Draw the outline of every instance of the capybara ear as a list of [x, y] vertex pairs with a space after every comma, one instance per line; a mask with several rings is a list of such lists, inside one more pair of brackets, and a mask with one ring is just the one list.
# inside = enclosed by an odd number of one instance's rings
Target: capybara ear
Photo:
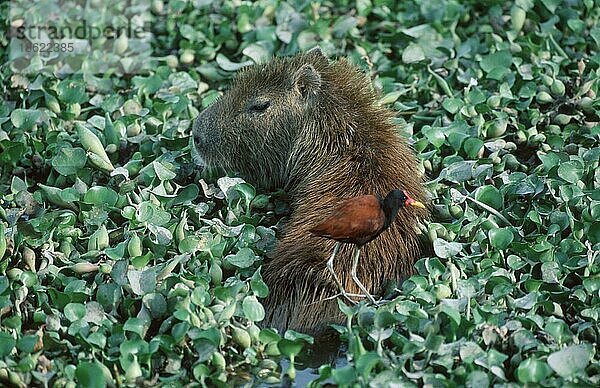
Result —
[[327, 59], [327, 57], [323, 52], [319, 45], [316, 46], [306, 51], [306, 55], [308, 55], [318, 57], [323, 59]]
[[312, 94], [316, 95], [321, 85], [321, 76], [314, 66], [310, 64], [303, 64], [297, 71], [294, 77], [294, 83], [296, 87], [303, 97], [308, 96]]

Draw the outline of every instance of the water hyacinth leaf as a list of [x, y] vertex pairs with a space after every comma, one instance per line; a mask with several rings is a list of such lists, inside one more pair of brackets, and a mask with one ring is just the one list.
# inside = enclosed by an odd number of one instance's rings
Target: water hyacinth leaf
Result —
[[111, 162], [107, 155], [103, 145], [95, 133], [90, 130], [83, 125], [77, 121], [76, 127], [80, 142], [84, 149], [94, 155], [96, 155], [99, 161], [106, 163], [106, 165], [110, 167], [111, 171], [115, 169]]
[[470, 138], [466, 139], [463, 145], [465, 151], [467, 155], [468, 156], [472, 158], [477, 158], [479, 154], [483, 149], [484, 145], [484, 143], [481, 139], [475, 138]]
[[151, 269], [145, 271], [133, 270], [127, 271], [127, 278], [131, 287], [134, 293], [138, 295], [143, 295], [154, 291], [156, 286], [156, 273]]
[[195, 236], [186, 236], [184, 239], [179, 242], [178, 248], [181, 254], [182, 253], [192, 253], [196, 252], [199, 248], [199, 244], [201, 240], [199, 237]]
[[256, 322], [262, 321], [265, 316], [265, 312], [263, 307], [257, 299], [256, 296], [248, 296], [243, 299], [242, 306], [244, 313], [245, 317], [251, 321]]
[[225, 196], [225, 198], [227, 198], [228, 192], [231, 188], [239, 184], [245, 183], [244, 179], [238, 178], [226, 177], [222, 177], [217, 180], [217, 185], [222, 192]]
[[576, 161], [568, 161], [570, 162], [561, 163], [558, 168], [558, 176], [568, 182], [573, 184], [577, 183], [577, 181], [581, 179], [583, 175], [583, 167], [580, 162]]
[[558, 165], [563, 161], [560, 155], [560, 154], [554, 152], [550, 152], [548, 153], [538, 153], [538, 156], [542, 162], [544, 167], [546, 171], [549, 171], [554, 167]]
[[467, 363], [471, 363], [475, 360], [481, 357], [485, 357], [485, 352], [476, 343], [472, 342], [467, 342], [460, 348], [459, 353], [462, 360]]
[[494, 228], [490, 230], [488, 235], [491, 245], [496, 248], [502, 250], [507, 248], [511, 244], [514, 239], [514, 235], [512, 231], [508, 228]]
[[84, 167], [87, 161], [86, 152], [81, 148], [69, 148], [65, 147], [60, 149], [58, 153], [52, 158], [52, 167], [61, 175], [67, 176], [76, 174], [80, 169]]
[[431, 143], [432, 144], [436, 147], [441, 147], [444, 143], [446, 138], [444, 133], [441, 128], [437, 127], [424, 127], [422, 130], [423, 133]]
[[136, 217], [139, 222], [146, 222], [153, 225], [158, 226], [162, 226], [169, 222], [171, 215], [167, 212], [154, 203], [148, 202], [143, 202], [136, 213]]
[[166, 207], [170, 207], [190, 202], [197, 198], [199, 193], [199, 189], [197, 185], [191, 184], [180, 189], [177, 193], [176, 197], [171, 199], [168, 203]]
[[176, 173], [170, 170], [164, 165], [158, 161], [154, 161], [152, 164], [157, 177], [162, 181], [167, 181], [171, 180], [176, 177]]
[[440, 238], [436, 238], [433, 243], [434, 250], [436, 255], [441, 258], [448, 258], [456, 256], [462, 249], [462, 244], [455, 242], [448, 242]]
[[133, 332], [137, 334], [142, 338], [143, 338], [146, 329], [146, 325], [144, 321], [142, 319], [134, 317], [132, 317], [127, 320], [123, 326], [123, 330]]
[[474, 162], [468, 161], [463, 161], [459, 162], [456, 162], [445, 168], [439, 175], [450, 181], [457, 183], [464, 182], [472, 178], [473, 174], [473, 170]]
[[75, 303], [69, 303], [69, 304], [65, 306], [64, 310], [65, 316], [69, 321], [73, 322], [77, 320], [81, 319], [85, 316], [86, 312], [85, 306], [83, 304]]
[[246, 206], [250, 206], [249, 205], [252, 200], [256, 195], [256, 190], [254, 187], [247, 183], [239, 183], [232, 187], [231, 189], [235, 189], [237, 191], [242, 194], [245, 200]]
[[83, 201], [88, 204], [99, 206], [115, 206], [119, 198], [118, 194], [112, 189], [107, 187], [101, 186], [93, 186], [84, 194]]
[[385, 105], [394, 103], [401, 96], [402, 92], [400, 91], [396, 91], [388, 93], [379, 100], [380, 105]]
[[594, 276], [588, 277], [583, 279], [583, 285], [586, 290], [590, 293], [594, 293], [600, 290], [600, 275], [596, 275]]
[[244, 67], [251, 65], [252, 65], [252, 61], [246, 61], [239, 63], [235, 63], [230, 60], [224, 55], [220, 53], [218, 55], [217, 53], [216, 61], [219, 66], [222, 69], [226, 71], [237, 71]]
[[30, 131], [36, 123], [41, 116], [41, 112], [39, 110], [31, 109], [16, 109], [11, 112], [10, 117], [11, 123], [17, 128], [25, 132]]
[[421, 61], [425, 59], [425, 53], [423, 49], [420, 45], [413, 43], [406, 47], [402, 53], [402, 61], [405, 63], [412, 63]]
[[153, 242], [159, 245], [169, 245], [172, 240], [173, 240], [173, 236], [170, 230], [166, 228], [161, 226], [157, 226], [153, 224], [148, 225], [148, 229], [150, 232], [150, 237]]
[[272, 54], [270, 50], [264, 46], [267, 46], [261, 42], [256, 42], [258, 43], [253, 43], [249, 45], [241, 52], [245, 55], [252, 59], [256, 63], [265, 63], [270, 58]]
[[469, 375], [467, 379], [467, 386], [474, 387], [480, 387], [489, 386], [489, 377], [486, 372], [480, 371], [474, 371], [469, 374]]
[[336, 21], [333, 25], [333, 33], [337, 38], [341, 38], [359, 23], [356, 17], [350, 16], [343, 16]]
[[572, 345], [551, 354], [548, 357], [547, 363], [557, 374], [564, 377], [571, 376], [584, 370], [589, 363], [593, 355], [592, 350], [588, 344], [581, 344], [579, 345]]
[[278, 341], [277, 346], [282, 354], [288, 357], [297, 355], [300, 352], [304, 345], [303, 341], [298, 339], [294, 340], [284, 338]]
[[252, 249], [248, 248], [242, 248], [235, 254], [226, 256], [225, 259], [231, 264], [239, 268], [247, 268], [253, 265], [256, 260], [256, 257]]
[[531, 292], [520, 298], [515, 299], [514, 302], [515, 307], [525, 310], [529, 310], [533, 308], [538, 299], [539, 295], [539, 293], [535, 292]]
[[442, 105], [444, 109], [445, 109], [450, 113], [454, 114], [458, 112], [463, 106], [464, 104], [462, 100], [458, 98], [448, 98], [443, 101]]
[[93, 388], [105, 388], [107, 385], [104, 370], [98, 363], [94, 362], [83, 362], [79, 363], [75, 371], [75, 375], [77, 378], [78, 383], [82, 386]]
[[66, 104], [70, 104], [81, 103], [87, 102], [89, 98], [85, 90], [85, 86], [82, 82], [65, 79], [59, 83], [57, 89], [58, 99], [62, 102]]
[[486, 185], [478, 188], [475, 193], [475, 199], [497, 210], [501, 210], [503, 206], [503, 197], [499, 190], [495, 187], [490, 185]]
[[0, 357], [5, 357], [9, 355], [16, 344], [16, 341], [12, 335], [8, 333], [4, 332], [0, 332]]
[[480, 63], [481, 69], [488, 73], [493, 71], [498, 68], [505, 70], [511, 66], [512, 62], [512, 56], [510, 51], [498, 51], [488, 55], [483, 58]]
[[264, 282], [261, 275], [260, 270], [260, 268], [255, 271], [255, 272], [252, 276], [250, 283], [251, 288], [252, 290], [258, 297], [263, 298], [267, 296], [269, 291], [267, 286]]
[[[8, 288], [10, 286], [9, 279], [5, 276], [0, 275], [0, 295], [4, 293]], [[1, 237], [5, 237], [5, 228], [3, 223], [0, 223], [0, 235]], [[2, 255], [0, 255], [0, 258], [2, 258]]]

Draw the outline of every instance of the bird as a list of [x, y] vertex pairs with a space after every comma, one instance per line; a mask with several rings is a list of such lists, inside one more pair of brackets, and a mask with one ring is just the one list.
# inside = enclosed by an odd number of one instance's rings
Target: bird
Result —
[[357, 267], [361, 249], [364, 245], [373, 240], [391, 226], [401, 207], [412, 206], [425, 209], [425, 205], [421, 202], [414, 199], [404, 190], [393, 189], [383, 199], [379, 194], [358, 196], [346, 200], [337, 206], [332, 212], [330, 216], [309, 230], [312, 235], [337, 241], [332, 254], [326, 264], [327, 269], [332, 275], [341, 294], [347, 299], [354, 303], [350, 296], [360, 296], [355, 294], [349, 294], [344, 288], [333, 267], [334, 260], [342, 244], [346, 243], [355, 245], [351, 274], [353, 280], [371, 303], [377, 304], [377, 302], [358, 278], [357, 273]]

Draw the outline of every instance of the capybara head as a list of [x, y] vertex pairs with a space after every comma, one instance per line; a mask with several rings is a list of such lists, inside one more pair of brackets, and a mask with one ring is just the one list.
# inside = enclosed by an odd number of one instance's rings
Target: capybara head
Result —
[[282, 187], [289, 188], [289, 179], [297, 179], [293, 173], [303, 159], [307, 163], [315, 163], [310, 157], [314, 152], [327, 153], [343, 138], [342, 142], [348, 143], [346, 131], [354, 131], [344, 120], [350, 120], [347, 114], [361, 115], [361, 106], [369, 107], [369, 113], [373, 114], [373, 93], [367, 78], [345, 60], [331, 63], [318, 48], [292, 57], [276, 58], [268, 63], [247, 67], [237, 74], [229, 90], [218, 100], [200, 114], [193, 125], [193, 141], [199, 157], [204, 165], [221, 167], [240, 174], [250, 181], [266, 188]]

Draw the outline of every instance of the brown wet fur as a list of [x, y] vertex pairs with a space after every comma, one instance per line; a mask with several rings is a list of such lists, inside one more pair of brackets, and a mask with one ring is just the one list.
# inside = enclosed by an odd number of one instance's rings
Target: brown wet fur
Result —
[[[345, 59], [334, 61], [324, 57], [319, 50], [291, 57], [277, 58], [266, 64], [253, 66], [241, 71], [226, 94], [199, 116], [194, 125], [193, 133], [195, 146], [204, 164], [220, 166], [239, 173], [250, 182], [266, 188], [283, 187], [292, 198], [292, 213], [277, 247], [263, 265], [262, 275], [270, 290], [269, 296], [263, 301], [267, 314], [263, 324], [281, 330], [292, 329], [317, 335], [323, 334], [331, 323], [343, 323], [336, 299], [324, 300], [339, 293], [334, 281], [325, 267], [336, 242], [310, 234], [309, 230], [327, 218], [335, 207], [345, 199], [366, 194], [386, 195], [392, 189], [406, 190], [414, 199], [424, 202], [426, 198], [414, 153], [392, 122], [393, 112], [376, 104], [377, 97], [368, 78]], [[411, 207], [401, 208], [392, 226], [362, 248], [357, 275], [373, 295], [381, 294], [387, 281], [397, 281], [412, 273], [414, 261], [419, 251], [416, 224], [418, 218], [427, 216], [426, 211]], [[352, 246], [345, 244], [335, 258], [335, 270], [349, 293], [360, 293], [350, 276]], [[269, 100], [269, 108], [259, 112], [253, 107], [262, 105]]]

